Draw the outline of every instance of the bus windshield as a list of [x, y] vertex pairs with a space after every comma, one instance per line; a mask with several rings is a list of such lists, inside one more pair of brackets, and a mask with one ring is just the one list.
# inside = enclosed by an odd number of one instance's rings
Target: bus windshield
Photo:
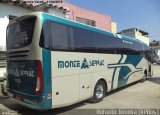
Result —
[[22, 18], [15, 19], [15, 22], [9, 25], [8, 24], [7, 33], [7, 49], [15, 49], [24, 47], [29, 45], [30, 44], [31, 44], [34, 28], [35, 23], [36, 19], [36, 17], [34, 16], [26, 16], [24, 17], [20, 17]]

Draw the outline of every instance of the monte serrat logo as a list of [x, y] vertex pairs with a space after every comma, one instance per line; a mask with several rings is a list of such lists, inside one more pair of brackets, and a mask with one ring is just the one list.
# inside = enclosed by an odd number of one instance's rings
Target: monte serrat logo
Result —
[[66, 61], [58, 61], [58, 67], [59, 69], [66, 68], [76, 68], [85, 69], [89, 69], [90, 67], [99, 66], [104, 66], [104, 60], [88, 60], [85, 58], [84, 57], [83, 61], [78, 60]]

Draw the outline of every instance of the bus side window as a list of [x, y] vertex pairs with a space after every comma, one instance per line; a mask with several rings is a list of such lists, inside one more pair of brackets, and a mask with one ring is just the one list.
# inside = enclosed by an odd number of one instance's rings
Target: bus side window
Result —
[[55, 23], [51, 22], [51, 31], [52, 29], [51, 34], [51, 50], [58, 51], [67, 51], [69, 50], [68, 39], [68, 29], [66, 25], [58, 23]]
[[40, 42], [39, 45], [43, 48], [50, 50], [50, 43], [51, 38], [51, 34], [50, 30], [51, 32], [50, 27], [50, 22], [49, 21], [45, 21], [43, 25], [40, 38]]
[[39, 45], [43, 48], [50, 50], [59, 51], [67, 51], [69, 50], [68, 43], [68, 33], [67, 26], [63, 24], [57, 23], [47, 20], [46, 20], [43, 25], [41, 34], [40, 41]]
[[71, 51], [84, 52], [90, 52], [94, 53], [96, 52], [95, 41], [94, 32], [83, 29], [78, 28], [74, 27], [69, 27], [69, 34], [71, 45], [70, 43], [71, 47]]

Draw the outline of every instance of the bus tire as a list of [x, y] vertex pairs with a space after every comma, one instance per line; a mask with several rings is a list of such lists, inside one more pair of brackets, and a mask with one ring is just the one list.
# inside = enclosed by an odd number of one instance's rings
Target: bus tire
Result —
[[103, 82], [105, 81], [99, 80], [96, 84], [95, 89], [94, 87], [94, 92], [93, 96], [89, 101], [93, 103], [97, 103], [103, 100], [104, 96], [105, 98], [106, 90], [107, 88], [105, 83]]

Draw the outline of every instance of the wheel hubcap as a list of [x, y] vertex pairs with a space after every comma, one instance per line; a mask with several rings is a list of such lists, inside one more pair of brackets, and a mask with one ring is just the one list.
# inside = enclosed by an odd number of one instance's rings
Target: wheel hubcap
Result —
[[103, 97], [103, 90], [104, 90], [102, 85], [98, 85], [96, 89], [96, 97], [100, 99], [101, 98]]

